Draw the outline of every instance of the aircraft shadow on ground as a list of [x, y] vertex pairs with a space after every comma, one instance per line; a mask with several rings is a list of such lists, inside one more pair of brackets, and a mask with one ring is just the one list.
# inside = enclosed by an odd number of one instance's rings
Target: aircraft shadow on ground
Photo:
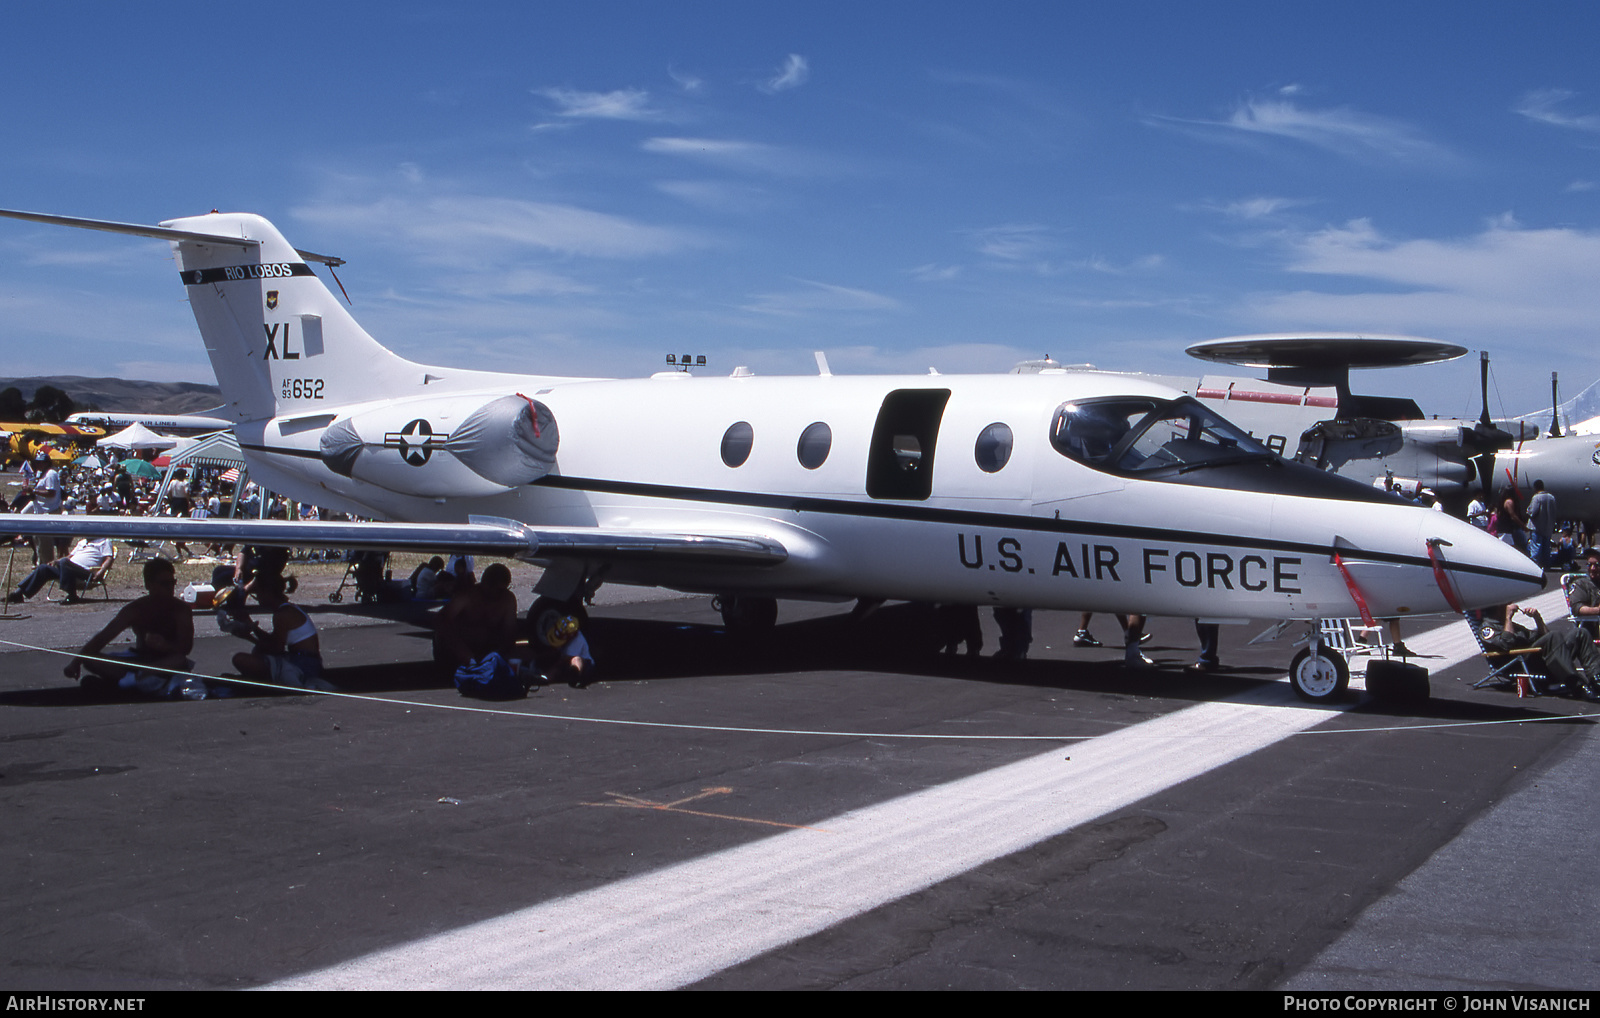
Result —
[[[1092, 661], [1037, 658], [1021, 661], [938, 653], [939, 636], [927, 613], [912, 605], [894, 605], [860, 619], [841, 613], [782, 624], [759, 633], [739, 634], [713, 623], [595, 616], [585, 628], [602, 661], [599, 682], [690, 680], [707, 676], [767, 675], [813, 671], [858, 671], [1098, 693], [1205, 702], [1247, 694], [1282, 676], [1282, 668], [1249, 664], [1206, 675], [1187, 674], [1180, 663], [1167, 661], [1161, 645], [1145, 647], [1163, 666], [1149, 671], [1128, 671], [1115, 659]], [[417, 658], [329, 668], [325, 676], [342, 691], [356, 694], [389, 695], [450, 689], [450, 678], [431, 658], [428, 628], [393, 633], [391, 637], [416, 642]], [[1448, 721], [1497, 721], [1556, 717], [1568, 701], [1552, 698], [1549, 711], [1532, 701], [1489, 702], [1445, 697], [1457, 684], [1434, 679], [1435, 697], [1424, 704], [1390, 706], [1358, 692], [1329, 710], [1353, 707], [1360, 714]], [[0, 693], [0, 705], [46, 707], [145, 702], [149, 699], [115, 691], [93, 692], [64, 682], [60, 685]], [[235, 686], [235, 697], [266, 698], [304, 694]]]

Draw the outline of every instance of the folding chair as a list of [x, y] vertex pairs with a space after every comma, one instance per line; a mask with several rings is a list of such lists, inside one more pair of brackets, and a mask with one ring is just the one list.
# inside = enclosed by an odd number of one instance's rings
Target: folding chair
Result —
[[1485, 641], [1483, 627], [1464, 615], [1464, 619], [1472, 633], [1485, 663], [1490, 669], [1487, 675], [1472, 684], [1474, 689], [1492, 686], [1498, 688], [1515, 688], [1519, 697], [1538, 696], [1544, 695], [1551, 681], [1542, 671], [1535, 671], [1532, 662], [1543, 666], [1537, 650], [1531, 647], [1504, 651], [1489, 647]]
[[1569, 619], [1578, 628], [1585, 632], [1598, 643], [1600, 643], [1600, 616], [1579, 616], [1572, 602], [1572, 586], [1581, 574], [1562, 574], [1560, 581]]
[[[106, 581], [108, 575], [116, 560], [116, 554], [114, 549], [113, 554], [92, 571], [84, 581], [79, 595], [80, 599], [96, 588], [100, 590], [103, 600], [109, 601], [109, 591]], [[63, 602], [66, 597], [54, 598], [49, 596], [49, 588], [61, 589], [58, 579], [53, 581], [46, 588], [46, 600], [55, 603]]]

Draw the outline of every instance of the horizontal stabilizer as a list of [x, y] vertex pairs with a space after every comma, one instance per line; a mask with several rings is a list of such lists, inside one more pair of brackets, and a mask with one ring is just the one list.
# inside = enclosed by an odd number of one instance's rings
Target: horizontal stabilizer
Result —
[[[187, 241], [238, 246], [242, 248], [258, 248], [262, 242], [254, 239], [173, 229], [167, 227], [136, 224], [0, 209], [0, 216], [45, 224], [87, 229], [173, 241]], [[304, 260], [320, 262], [335, 267], [345, 264], [343, 259], [295, 249]]]
[[104, 537], [124, 541], [183, 541], [292, 547], [468, 553], [532, 560], [567, 558], [734, 565], [772, 565], [784, 561], [788, 552], [777, 542], [761, 537], [602, 530], [585, 527], [532, 527], [515, 521], [476, 516], [471, 523], [313, 522], [306, 521], [50, 515], [20, 514], [4, 517], [0, 530], [29, 536]]

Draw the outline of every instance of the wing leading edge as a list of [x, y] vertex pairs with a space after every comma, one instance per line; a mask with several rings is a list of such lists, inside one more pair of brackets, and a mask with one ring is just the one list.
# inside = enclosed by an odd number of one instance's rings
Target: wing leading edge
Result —
[[578, 558], [707, 565], [777, 565], [788, 557], [782, 544], [766, 537], [633, 531], [606, 531], [583, 527], [534, 527], [509, 519], [473, 516], [468, 523], [313, 522], [273, 520], [204, 519], [20, 514], [0, 517], [0, 532], [29, 536], [102, 537], [118, 540], [167, 540], [296, 547], [324, 547], [365, 550], [449, 552], [505, 556], [529, 561]]

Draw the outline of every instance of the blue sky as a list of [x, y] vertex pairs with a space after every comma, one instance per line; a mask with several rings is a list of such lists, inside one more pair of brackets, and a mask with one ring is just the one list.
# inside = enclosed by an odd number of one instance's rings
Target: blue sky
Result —
[[[1555, 369], [1568, 396], [1600, 376], [1600, 5], [1363, 3], [589, 3], [8, 4], [0, 47], [0, 207], [148, 223], [216, 208], [265, 214], [298, 246], [349, 259], [340, 274], [368, 331], [409, 357], [450, 365], [617, 376], [659, 371], [666, 352], [706, 353], [713, 372], [809, 373], [821, 348], [837, 372], [997, 371], [1042, 354], [1113, 369], [1200, 374], [1184, 346], [1221, 335], [1312, 329], [1416, 334], [1491, 351], [1496, 413], [1542, 406]], [[0, 221], [0, 374], [74, 373], [209, 380], [209, 371], [164, 244]], [[1477, 414], [1475, 356], [1449, 365], [1359, 373], [1358, 390], [1415, 396], [1428, 412]]]

